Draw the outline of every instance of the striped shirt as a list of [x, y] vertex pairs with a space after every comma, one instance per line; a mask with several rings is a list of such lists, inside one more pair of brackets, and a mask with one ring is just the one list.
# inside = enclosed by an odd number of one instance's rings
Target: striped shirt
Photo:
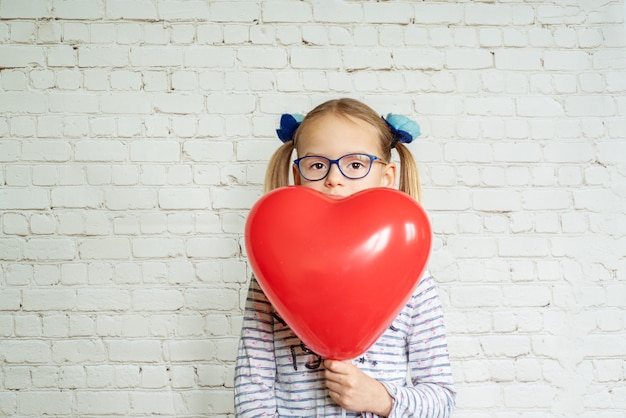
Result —
[[[301, 341], [276, 313], [253, 277], [248, 292], [235, 373], [235, 397], [236, 417], [339, 417], [343, 416], [373, 418], [378, 416], [371, 413], [343, 411], [328, 395], [324, 381], [322, 359], [304, 345]], [[433, 277], [425, 273], [406, 305], [383, 334], [367, 351], [352, 361], [364, 372], [384, 384], [393, 399], [393, 408], [389, 417], [449, 417], [454, 406], [456, 395], [453, 384], [442, 308]]]

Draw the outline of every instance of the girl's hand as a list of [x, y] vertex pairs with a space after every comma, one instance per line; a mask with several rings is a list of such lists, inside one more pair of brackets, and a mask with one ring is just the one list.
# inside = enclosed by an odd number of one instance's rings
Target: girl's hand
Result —
[[326, 385], [329, 390], [330, 397], [338, 404], [345, 409], [357, 412], [371, 412], [381, 416], [387, 416], [391, 413], [392, 405], [392, 399], [383, 384], [362, 372], [358, 367], [348, 362], [332, 360], [324, 360]]

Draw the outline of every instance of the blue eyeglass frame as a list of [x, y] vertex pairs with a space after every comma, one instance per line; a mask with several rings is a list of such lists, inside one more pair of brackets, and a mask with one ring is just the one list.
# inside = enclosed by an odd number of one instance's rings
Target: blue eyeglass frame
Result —
[[[365, 153], [350, 153], [342, 156], [334, 160], [324, 156], [316, 155], [309, 155], [293, 160], [297, 167], [300, 174], [305, 180], [310, 181], [320, 181], [325, 179], [329, 174], [331, 170], [333, 164], [337, 165], [340, 173], [346, 178], [352, 180], [356, 180], [361, 179], [367, 176], [370, 172], [373, 165], [373, 162], [378, 161], [384, 164], [389, 164], [381, 158], [374, 155], [369, 154]], [[357, 177], [351, 177], [347, 175], [342, 171], [339, 161], [345, 157], [353, 156], [356, 155], [367, 156], [370, 160], [370, 164], [367, 171], [363, 176]], [[318, 179], [313, 180], [308, 178], [304, 175], [300, 166], [301, 160], [311, 157], [318, 158], [322, 158], [328, 161], [328, 168], [326, 174], [322, 177]]]

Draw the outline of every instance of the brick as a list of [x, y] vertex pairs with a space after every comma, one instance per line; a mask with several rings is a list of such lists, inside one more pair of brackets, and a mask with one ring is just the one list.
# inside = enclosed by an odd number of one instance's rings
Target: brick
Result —
[[194, 258], [225, 258], [234, 256], [239, 250], [237, 242], [231, 239], [209, 238], [192, 238], [187, 241], [186, 251], [188, 256]]
[[132, 392], [130, 396], [133, 412], [149, 415], [166, 414], [175, 414], [175, 404], [178, 400], [178, 396], [172, 393], [170, 394], [143, 392]]
[[572, 197], [570, 192], [563, 190], [555, 190], [550, 189], [546, 190], [532, 190], [526, 191], [522, 194], [523, 208], [527, 210], [552, 210], [567, 209], [571, 207], [572, 203]]
[[107, 391], [77, 391], [75, 403], [75, 412], [81, 415], [107, 415], [111, 414], [118, 415], [128, 415], [131, 411], [130, 397], [128, 393], [119, 391], [119, 392], [109, 390]]
[[4, 389], [15, 390], [26, 389], [31, 387], [30, 370], [25, 367], [8, 367], [4, 369], [5, 381]]
[[[192, 120], [192, 115], [188, 116], [176, 116], [172, 117], [172, 134], [178, 137], [183, 138], [190, 138], [196, 136], [196, 125], [195, 120]], [[138, 133], [141, 128], [139, 127]]]
[[261, 17], [261, 7], [259, 4], [246, 2], [240, 3], [235, 3], [224, 1], [216, 1], [210, 3], [210, 16], [212, 21], [217, 22], [226, 22], [230, 23], [235, 22], [251, 22], [258, 21]]
[[[12, 289], [4, 289], [0, 297], [0, 311], [17, 311], [21, 309], [22, 300], [20, 291]], [[13, 323], [13, 321], [10, 322]]]
[[179, 161], [180, 157], [180, 146], [178, 142], [174, 141], [160, 141], [139, 140], [131, 142], [130, 153], [131, 161], [146, 162], [166, 162]]
[[78, 67], [124, 67], [129, 65], [129, 48], [121, 46], [80, 46], [78, 49]]
[[456, 307], [491, 307], [500, 306], [502, 302], [502, 292], [500, 288], [495, 286], [476, 285], [478, 286], [458, 286], [451, 290], [450, 295], [451, 304]]
[[51, 360], [51, 352], [49, 343], [47, 341], [37, 340], [0, 340], [0, 352], [5, 362], [11, 364], [16, 363], [36, 364], [49, 363]]
[[611, 190], [603, 189], [585, 189], [578, 191], [578, 190], [573, 193], [574, 201], [574, 208], [579, 209], [585, 209], [592, 212], [613, 212], [617, 213], [622, 204], [621, 199], [616, 193]]
[[160, 113], [189, 114], [201, 113], [204, 103], [203, 97], [199, 95], [185, 94], [164, 94], [162, 95], [157, 95], [152, 97], [154, 110]]
[[116, 189], [108, 190], [105, 197], [106, 207], [112, 210], [142, 209], [156, 208], [158, 200], [156, 190], [142, 189], [128, 189], [118, 188]]
[[44, 189], [34, 188], [27, 189], [15, 188], [2, 188], [0, 191], [0, 209], [6, 210], [9, 209], [20, 209], [24, 210], [31, 209], [45, 209], [49, 208], [50, 204], [48, 197], [48, 193]]
[[[197, 40], [199, 44], [217, 44], [223, 42], [222, 31], [221, 26], [216, 24], [198, 24], [196, 27], [196, 34]], [[219, 50], [217, 47], [215, 51]]]
[[2, 83], [2, 87], [6, 90], [10, 90], [21, 91], [26, 90], [26, 74], [19, 70], [7, 70], [9, 69], [1, 71], [0, 74]]
[[537, 384], [518, 385], [520, 384], [508, 387], [504, 389], [504, 404], [511, 408], [523, 407], [531, 402], [539, 407], [549, 407], [554, 404], [557, 393], [556, 389], [552, 386]]
[[52, 197], [51, 202], [53, 207], [60, 208], [96, 208], [101, 206], [103, 202], [103, 193], [99, 190], [90, 188], [76, 187], [58, 187], [53, 190], [51, 196]]
[[147, 46], [143, 46], [141, 47], [132, 47], [130, 51], [130, 64], [135, 67], [173, 67], [183, 65], [183, 50], [180, 48], [167, 48]]
[[464, 11], [463, 5], [459, 4], [437, 3], [415, 3], [415, 23], [420, 24], [458, 24], [462, 22]]
[[48, 18], [50, 15], [50, 6], [48, 0], [35, 0], [31, 1], [26, 4], [19, 0], [5, 0], [0, 5], [0, 15], [5, 19], [15, 18], [24, 19], [35, 19]]
[[67, 362], [74, 364], [98, 362], [105, 361], [107, 356], [104, 343], [101, 341], [89, 339], [68, 339], [60, 341], [54, 341], [52, 344], [52, 356], [56, 362], [63, 363]]
[[474, 191], [472, 200], [474, 209], [489, 212], [504, 212], [517, 211], [521, 209], [520, 195], [517, 193], [506, 189], [492, 190], [488, 190], [478, 190]]
[[512, 7], [508, 5], [499, 5], [475, 3], [470, 3], [465, 6], [465, 16], [464, 20], [466, 24], [475, 25], [509, 25], [512, 21]]
[[116, 70], [111, 73], [111, 87], [116, 90], [140, 90], [141, 86], [141, 73], [133, 71], [123, 70]]
[[181, 44], [188, 45], [193, 43], [195, 39], [195, 27], [191, 25], [185, 24], [177, 24], [172, 27], [171, 39], [172, 43], [177, 44]]
[[414, 9], [411, 4], [395, 3], [380, 4], [378, 3], [363, 3], [364, 21], [368, 23], [384, 24], [388, 23], [405, 24], [410, 23], [414, 15]]
[[527, 97], [525, 98], [518, 98], [516, 101], [517, 114], [521, 116], [530, 117], [558, 117], [564, 114], [563, 105], [554, 99], [546, 97]]
[[[624, 161], [624, 157], [626, 150], [626, 146], [623, 140], [600, 140], [595, 145], [597, 149], [597, 160], [603, 164], [612, 165], [618, 165]], [[585, 156], [589, 156], [589, 148], [585, 146]], [[587, 158], [585, 161], [589, 161]]]
[[236, 49], [219, 46], [190, 46], [184, 49], [184, 62], [186, 67], [211, 68], [230, 68], [234, 66], [236, 58]]
[[503, 290], [503, 299], [506, 306], [519, 307], [545, 307], [551, 305], [552, 297], [551, 289], [546, 286], [519, 285], [515, 287], [511, 286]]
[[[391, 54], [394, 66], [400, 69], [433, 70], [441, 70], [444, 66], [446, 58], [443, 53], [429, 49], [407, 48], [403, 48], [399, 49], [394, 49]], [[383, 55], [384, 61], [386, 64], [387, 57]]]
[[244, 209], [252, 206], [259, 196], [257, 191], [248, 189], [235, 189], [229, 190], [217, 189], [212, 195], [213, 199], [212, 204], [213, 209]]
[[12, 117], [11, 120], [11, 135], [17, 137], [33, 137], [36, 131], [35, 126], [36, 126], [34, 117]]
[[513, 25], [518, 25], [529, 26], [534, 24], [536, 17], [535, 7], [531, 5], [526, 5], [512, 4], [512, 21]]
[[504, 142], [494, 144], [493, 149], [494, 161], [511, 162], [537, 162], [541, 161], [542, 155], [542, 147], [538, 144], [523, 142], [512, 142], [510, 143]]
[[261, 68], [274, 69], [285, 68], [288, 63], [288, 58], [286, 53], [283, 49], [277, 48], [264, 48], [260, 49], [254, 48], [242, 48], [237, 53], [237, 57], [244, 67], [245, 68]]
[[586, 51], [546, 51], [543, 56], [544, 68], [547, 70], [581, 71], [590, 69], [591, 65], [591, 56]]
[[571, 6], [549, 5], [540, 5], [537, 9], [537, 21], [543, 24], [581, 24], [585, 18], [585, 14], [579, 7]]
[[200, 339], [198, 340], [189, 340], [181, 341], [172, 340], [167, 342], [167, 347], [170, 361], [181, 362], [187, 362], [208, 361], [213, 359], [215, 355], [215, 348], [214, 343], [210, 340]]
[[130, 247], [127, 239], [121, 238], [111, 238], [101, 239], [95, 239], [85, 240], [80, 243], [78, 247], [79, 253], [82, 259], [109, 259], [124, 260], [129, 257]]
[[224, 94], [210, 94], [206, 96], [207, 110], [211, 113], [217, 112], [223, 114], [244, 114], [252, 112], [256, 109], [256, 101], [254, 96], [245, 94], [228, 95]]
[[22, 307], [24, 311], [67, 310], [72, 310], [76, 305], [76, 292], [71, 289], [66, 289], [61, 288], [52, 290], [29, 289], [24, 291], [22, 297]]
[[134, 366], [117, 366], [115, 369], [115, 380], [116, 386], [122, 388], [135, 387], [139, 385], [139, 368]]
[[495, 51], [495, 68], [502, 70], [538, 70], [542, 69], [542, 50], [533, 48], [511, 49], [506, 49], [499, 49]]
[[312, 6], [306, 3], [296, 3], [288, 1], [274, 1], [263, 6], [261, 11], [263, 22], [270, 23], [304, 23], [312, 21]]
[[20, 241], [14, 239], [8, 238], [0, 239], [0, 260], [17, 260], [22, 258], [22, 253]]
[[[20, 142], [6, 139], [2, 139], [4, 141], [0, 142], [0, 161], [4, 162], [15, 161], [19, 159], [20, 155]], [[2, 201], [0, 198], [0, 202]]]
[[87, 385], [88, 388], [101, 388], [112, 387], [114, 383], [114, 368], [111, 366], [106, 365], [102, 366], [85, 366]]
[[25, 259], [30, 260], [41, 260], [46, 261], [71, 260], [75, 258], [76, 254], [76, 248], [75, 243], [73, 240], [61, 238], [32, 238], [25, 243], [23, 247], [23, 254]]
[[4, 92], [0, 97], [0, 112], [7, 114], [15, 113], [38, 114], [42, 114], [46, 112], [45, 104], [46, 102], [42, 93], [18, 92]]
[[474, 70], [492, 68], [494, 67], [494, 55], [489, 51], [471, 48], [463, 48], [461, 49], [450, 49], [446, 52], [445, 61], [445, 67], [451, 70], [460, 69]]
[[158, 199], [160, 207], [166, 209], [206, 209], [210, 207], [211, 203], [211, 198], [208, 190], [202, 189], [163, 189], [159, 191]]
[[50, 112], [77, 113], [97, 113], [99, 109], [98, 97], [91, 95], [67, 93], [57, 93], [48, 95], [49, 108]]
[[291, 57], [290, 61], [291, 65], [294, 69], [337, 69], [341, 67], [341, 57], [338, 51], [333, 48], [294, 48], [291, 52]]
[[139, 93], [112, 93], [101, 96], [100, 99], [101, 111], [104, 113], [119, 114], [123, 113], [130, 114], [147, 114], [152, 112], [150, 102], [147, 96]]
[[513, 100], [506, 98], [468, 98], [465, 102], [468, 114], [473, 115], [498, 116], [512, 116], [515, 112], [515, 104]]
[[623, 7], [618, 4], [615, 5], [611, 4], [606, 5], [602, 5], [601, 7], [595, 8], [589, 12], [589, 22], [595, 24], [604, 24], [619, 23], [623, 23], [623, 19], [619, 17], [619, 13], [623, 13]]
[[363, 7], [359, 4], [354, 4], [342, 2], [333, 2], [331, 5], [327, 3], [313, 3], [313, 19], [318, 22], [341, 23], [345, 23], [362, 22], [364, 14]]
[[75, 159], [78, 161], [98, 161], [102, 162], [123, 161], [127, 158], [127, 150], [126, 145], [122, 142], [109, 139], [104, 140], [87, 140], [77, 141], [75, 144]]
[[17, 397], [20, 407], [20, 413], [28, 415], [64, 415], [72, 413], [72, 405], [73, 401], [71, 393], [67, 391], [59, 391], [58, 389], [49, 391], [28, 391], [20, 392]]
[[137, 238], [132, 240], [132, 254], [138, 258], [163, 258], [178, 257], [184, 254], [183, 241], [179, 239], [163, 238]]
[[592, 144], [588, 142], [556, 142], [547, 145], [544, 149], [544, 156], [546, 160], [550, 162], [569, 163], [586, 163], [592, 161], [594, 158], [594, 148]]
[[460, 97], [456, 97], [452, 95], [436, 94], [424, 94], [414, 99], [416, 109], [418, 113], [423, 113], [427, 108], [431, 114], [438, 115], [450, 115], [457, 114], [464, 107], [462, 99]]
[[531, 341], [529, 337], [520, 335], [500, 335], [484, 336], [480, 338], [485, 354], [489, 356], [508, 357], [512, 358], [527, 355], [531, 352]]
[[478, 386], [474, 385], [466, 385], [464, 391], [464, 395], [459, 396], [458, 402], [459, 406], [463, 408], [480, 410], [497, 407], [497, 406], [502, 404], [502, 395], [500, 385], [496, 383], [480, 383]]
[[602, 49], [594, 53], [592, 58], [593, 62], [593, 68], [596, 70], [623, 70], [626, 66], [626, 53], [623, 49], [625, 48], [620, 48], [616, 49]]
[[444, 156], [446, 161], [455, 162], [489, 162], [493, 160], [492, 153], [492, 148], [487, 144], [481, 144], [458, 142], [450, 142], [444, 145]]
[[[61, 43], [62, 37], [62, 25], [58, 22], [54, 22], [50, 21], [41, 24], [32, 30], [38, 43], [46, 43], [50, 44], [57, 43]], [[15, 28], [15, 25], [12, 25], [12, 28]]]
[[545, 256], [549, 255], [548, 242], [545, 238], [541, 238], [518, 236], [514, 236], [510, 237], [503, 237], [498, 239], [498, 255], [506, 257], [522, 257]]
[[276, 145], [274, 141], [270, 142], [266, 141], [247, 141], [237, 146], [237, 154], [236, 156], [238, 161], [258, 161], [261, 159], [269, 159], [276, 149]]
[[158, 16], [157, 13], [157, 4], [149, 0], [109, 0], [106, 5], [106, 17], [115, 20], [123, 19], [130, 20], [156, 20]]

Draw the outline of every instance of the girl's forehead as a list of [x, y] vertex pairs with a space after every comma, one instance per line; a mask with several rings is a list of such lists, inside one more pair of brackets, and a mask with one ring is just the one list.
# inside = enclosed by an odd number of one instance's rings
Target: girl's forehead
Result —
[[380, 136], [375, 127], [360, 119], [338, 115], [325, 115], [316, 118], [303, 126], [303, 131], [299, 135], [296, 144], [298, 155], [311, 154], [319, 154], [329, 156], [357, 152], [380, 154], [382, 148]]
[[380, 136], [375, 126], [362, 119], [353, 116], [331, 113], [320, 115], [303, 124], [299, 139], [317, 139], [318, 137], [329, 138], [354, 138], [361, 139], [366, 142], [374, 140], [376, 142], [380, 141]]

